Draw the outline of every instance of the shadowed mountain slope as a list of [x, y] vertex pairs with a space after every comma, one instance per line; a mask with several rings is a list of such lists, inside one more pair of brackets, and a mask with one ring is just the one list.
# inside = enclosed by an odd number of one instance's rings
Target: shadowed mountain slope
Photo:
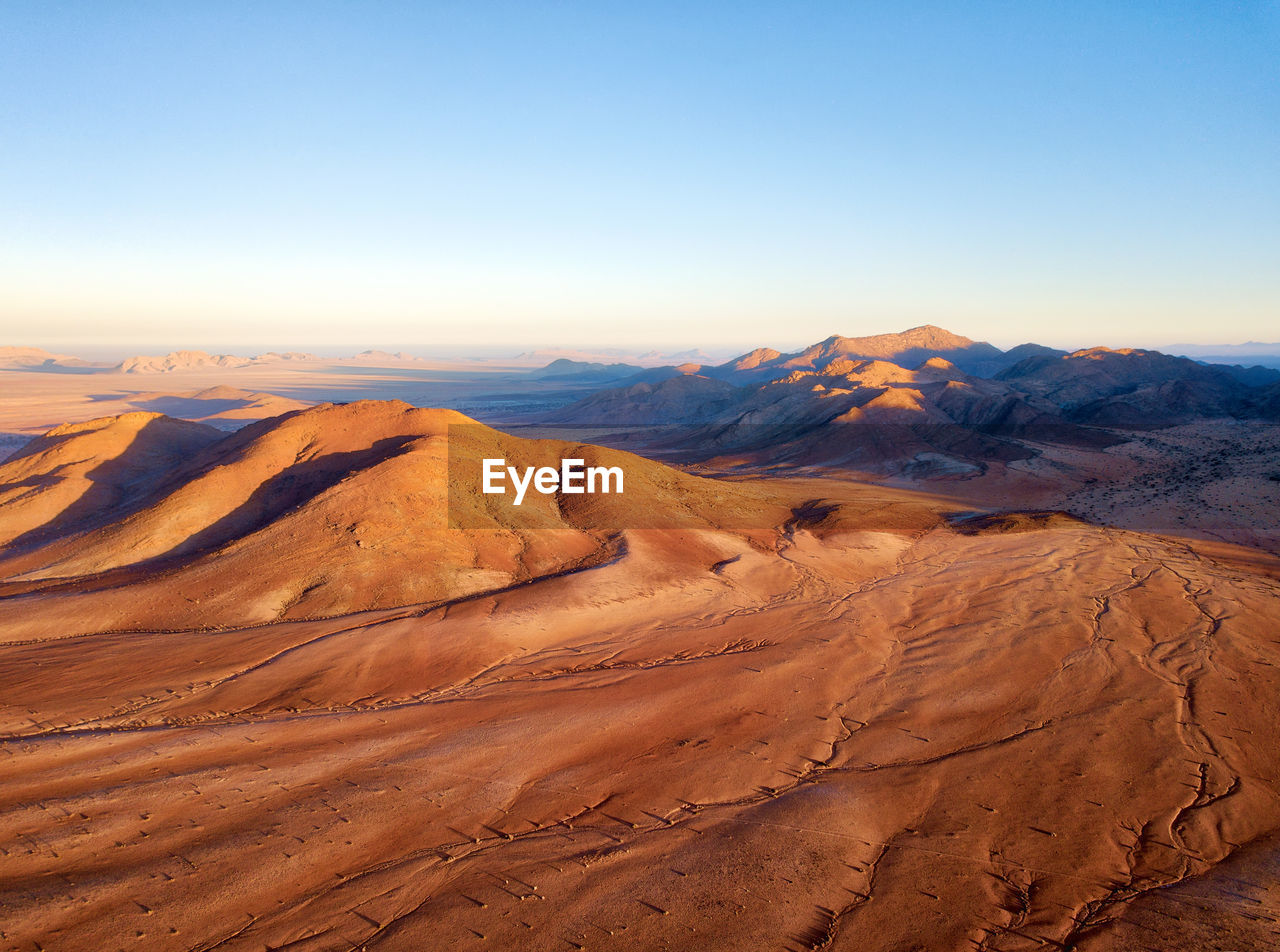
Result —
[[636, 365], [619, 362], [609, 364], [561, 358], [557, 358], [543, 367], [530, 371], [530, 376], [539, 379], [577, 381], [616, 381], [644, 371], [643, 367]]
[[[1084, 422], [1131, 426], [1165, 426], [1207, 417], [1253, 417], [1267, 413], [1265, 400], [1259, 400], [1259, 388], [1240, 378], [1233, 368], [1205, 365], [1189, 359], [1147, 350], [1094, 348], [1062, 356], [1047, 355], [1028, 358], [996, 375], [998, 380], [1062, 408], [1071, 419]], [[1256, 378], [1256, 382], [1269, 381], [1265, 376]]]
[[269, 393], [256, 392], [223, 385], [219, 385], [199, 390], [180, 392], [159, 392], [136, 394], [127, 398], [128, 402], [140, 409], [198, 422], [204, 422], [222, 429], [236, 428], [245, 424], [308, 407], [307, 403]]
[[171, 481], [191, 457], [222, 439], [223, 434], [209, 426], [166, 418], [158, 413], [136, 412], [114, 417], [56, 427], [0, 462], [0, 544], [21, 545], [99, 525]]
[[702, 461], [730, 454], [737, 462], [758, 465], [846, 465], [874, 471], [907, 471], [922, 475], [957, 476], [979, 472], [986, 461], [1025, 458], [1036, 453], [1019, 440], [1084, 442], [1095, 445], [1106, 437], [1087, 433], [1065, 420], [1051, 403], [1022, 393], [1006, 383], [970, 376], [943, 358], [931, 357], [912, 370], [887, 361], [834, 357], [818, 369], [794, 369], [769, 383], [737, 387], [696, 375], [674, 378], [660, 384], [601, 391], [547, 416], [546, 420], [565, 425], [662, 427], [668, 432], [653, 431], [649, 445], [682, 459]]
[[[74, 625], [100, 628], [248, 623], [425, 602], [496, 588], [610, 557], [619, 527], [655, 523], [710, 527], [723, 523], [772, 527], [784, 522], [789, 509], [751, 487], [717, 485], [626, 453], [589, 446], [511, 438], [452, 411], [417, 409], [401, 402], [327, 405], [267, 420], [221, 438], [204, 427], [141, 414], [85, 425], [35, 441], [21, 460], [7, 464], [0, 487], [10, 498], [0, 523], [40, 543], [16, 545], [0, 556], [0, 618], [12, 630], [28, 627], [40, 592], [50, 584], [81, 593], [98, 607]], [[31, 483], [52, 478], [77, 486], [61, 460], [90, 453], [95, 434], [136, 427], [143, 422], [186, 437], [180, 466], [117, 438], [111, 445], [131, 475], [132, 495], [79, 521], [55, 514], [49, 502], [22, 493]], [[519, 509], [501, 498], [480, 494], [479, 459], [501, 457], [517, 467], [551, 465], [575, 455], [590, 465], [623, 467], [627, 477], [623, 496], [543, 496], [532, 492]], [[471, 468], [450, 467], [449, 452]], [[229, 592], [226, 578], [244, 579]], [[450, 530], [450, 521], [473, 531]]]
[[[833, 337], [795, 356], [761, 349], [706, 373], [647, 384], [602, 390], [542, 417], [544, 421], [571, 426], [666, 427], [683, 432], [626, 437], [687, 461], [703, 461], [728, 453], [739, 463], [758, 465], [839, 465], [880, 472], [951, 477], [981, 472], [986, 463], [1034, 457], [1042, 443], [1100, 447], [1117, 440], [1104, 429], [1167, 427], [1223, 418], [1276, 421], [1274, 373], [1261, 368], [1219, 367], [1149, 351], [1093, 349], [1068, 354], [1031, 343], [1014, 348], [1001, 359], [1018, 361], [991, 377], [966, 372], [936, 351], [986, 354], [985, 347], [930, 326], [900, 334], [858, 339]], [[903, 357], [935, 352], [909, 369], [898, 361], [846, 356], [852, 351], [878, 351]], [[845, 424], [879, 425], [879, 432], [849, 428]]]
[[547, 416], [554, 421], [593, 425], [678, 425], [707, 422], [732, 411], [747, 397], [750, 391], [720, 380], [694, 374], [676, 374], [652, 382], [646, 381], [599, 391]]

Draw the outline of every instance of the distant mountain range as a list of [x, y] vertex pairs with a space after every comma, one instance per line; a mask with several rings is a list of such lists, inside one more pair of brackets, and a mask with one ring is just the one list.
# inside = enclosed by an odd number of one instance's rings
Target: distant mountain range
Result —
[[94, 367], [92, 363], [69, 355], [52, 353], [43, 349], [30, 347], [0, 346], [0, 368], [35, 368], [46, 367], [54, 369], [61, 368]]
[[[539, 425], [627, 430], [627, 445], [688, 462], [728, 458], [750, 465], [833, 465], [927, 476], [969, 476], [991, 463], [1037, 456], [1043, 443], [1099, 447], [1122, 439], [1112, 431], [1215, 420], [1280, 422], [1280, 369], [1212, 364], [1150, 350], [1094, 348], [1069, 353], [1029, 342], [1006, 350], [928, 324], [899, 333], [859, 337], [833, 336], [791, 354], [761, 347], [716, 365], [688, 361], [651, 368], [624, 361], [581, 360], [559, 355], [542, 367], [505, 367], [500, 386], [524, 393], [553, 393], [572, 402], [552, 410], [557, 401], [543, 401], [541, 410], [515, 411], [519, 418]], [[176, 374], [310, 363], [319, 374], [330, 364], [383, 367], [420, 360], [407, 354], [370, 351], [333, 361], [294, 351], [247, 357], [192, 351], [130, 358], [112, 366], [30, 348], [2, 348], [0, 368], [68, 373]], [[217, 388], [167, 393], [138, 393], [128, 406], [208, 421], [225, 429], [299, 408], [305, 404], [256, 391]]]
[[988, 375], [1020, 359], [1021, 354], [1009, 359], [1003, 351], [986, 342], [977, 342], [932, 325], [924, 325], [899, 333], [853, 338], [834, 335], [795, 354], [782, 354], [766, 349], [755, 350], [715, 370], [711, 375], [723, 378], [747, 374], [757, 379], [776, 379], [781, 372], [796, 370], [819, 370], [840, 359], [880, 360], [910, 367], [935, 357], [945, 359], [966, 373]]
[[582, 380], [591, 376], [621, 379], [645, 373], [643, 380], [652, 381], [662, 375], [697, 373], [707, 377], [738, 383], [774, 380], [794, 370], [818, 370], [839, 359], [883, 360], [910, 367], [933, 357], [945, 359], [966, 373], [988, 376], [1029, 356], [1067, 353], [1033, 344], [1025, 344], [1006, 352], [986, 342], [977, 342], [932, 325], [924, 325], [899, 333], [854, 338], [835, 335], [796, 353], [784, 353], [768, 348], [759, 348], [717, 366], [688, 360], [682, 364], [656, 368], [624, 363], [605, 364], [560, 358], [534, 373], [565, 379]]
[[129, 357], [118, 363], [84, 360], [80, 358], [29, 347], [0, 347], [0, 369], [23, 369], [53, 372], [156, 374], [239, 369], [288, 362], [305, 363], [366, 362], [417, 362], [423, 359], [404, 352], [392, 353], [379, 350], [367, 350], [351, 357], [327, 358], [304, 352], [270, 352], [254, 356], [214, 354], [199, 350], [181, 350], [162, 355], [141, 355]]
[[[517, 367], [524, 363], [533, 378], [582, 385], [612, 381], [632, 383], [651, 382], [673, 375], [694, 373], [735, 383], [770, 381], [794, 370], [820, 370], [838, 358], [883, 360], [911, 368], [934, 356], [945, 359], [967, 374], [989, 378], [1029, 357], [1066, 356], [1068, 352], [1029, 342], [1004, 351], [985, 341], [976, 341], [933, 325], [924, 325], [901, 332], [860, 337], [832, 336], [797, 352], [785, 353], [762, 347], [716, 365], [704, 350], [694, 349], [671, 353], [653, 351], [637, 354], [619, 349], [585, 350], [550, 348], [518, 354], [509, 362]], [[367, 350], [350, 357], [324, 358], [305, 352], [270, 352], [254, 356], [214, 354], [199, 350], [180, 350], [161, 355], [136, 355], [118, 362], [94, 361], [32, 347], [0, 347], [0, 368], [63, 372], [140, 374], [232, 370], [283, 362], [419, 362], [425, 359], [402, 351]], [[1201, 363], [1280, 369], [1280, 345], [1253, 342], [1237, 345], [1177, 345], [1166, 349], [1166, 354], [1188, 356]]]
[[[907, 461], [954, 475], [977, 470], [987, 461], [1036, 455], [1032, 443], [1104, 444], [1114, 440], [1102, 428], [1160, 427], [1206, 419], [1280, 420], [1280, 370], [1211, 365], [1154, 351], [1096, 348], [1069, 353], [1029, 343], [1004, 351], [930, 325], [895, 334], [859, 338], [831, 337], [791, 355], [761, 348], [718, 366], [645, 370], [542, 417], [542, 421], [568, 426], [677, 428], [667, 436], [653, 434], [655, 444], [707, 458], [733, 454], [751, 462], [877, 465]], [[875, 424], [877, 438], [841, 424]]]
[[200, 369], [225, 368], [236, 368], [283, 361], [304, 361], [317, 359], [314, 355], [297, 352], [277, 353], [273, 352], [254, 357], [241, 357], [230, 355], [211, 355], [202, 351], [182, 350], [161, 357], [139, 356], [126, 359], [118, 367], [120, 372], [133, 374], [144, 373], [162, 373]]

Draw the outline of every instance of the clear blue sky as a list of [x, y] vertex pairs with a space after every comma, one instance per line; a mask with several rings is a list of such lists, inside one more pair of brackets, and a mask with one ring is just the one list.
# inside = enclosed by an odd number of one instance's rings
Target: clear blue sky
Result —
[[10, 0], [0, 11], [0, 342], [56, 346], [396, 345], [418, 349], [461, 344], [786, 346], [931, 322], [998, 343], [1133, 344], [1280, 338], [1280, 6], [1273, 2], [809, 2], [215, 3]]

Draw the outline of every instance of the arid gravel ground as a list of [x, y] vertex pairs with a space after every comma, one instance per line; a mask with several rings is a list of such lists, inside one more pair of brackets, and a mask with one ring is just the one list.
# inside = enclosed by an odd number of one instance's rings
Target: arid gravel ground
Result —
[[[374, 445], [398, 419], [419, 421], [403, 456], [350, 459], [361, 468], [278, 511], [261, 507], [170, 562], [107, 565], [93, 541], [101, 531], [140, 546], [164, 528], [162, 499], [122, 501], [120, 520], [75, 541], [74, 527], [7, 562], [0, 685], [0, 948], [19, 950], [825, 950], [1269, 950], [1280, 941], [1280, 744], [1280, 561], [1260, 545], [1064, 516], [1025, 494], [980, 504], [943, 482], [930, 493], [829, 478], [665, 482], [658, 469], [635, 505], [661, 509], [676, 491], [716, 512], [735, 499], [762, 499], [759, 523], [603, 531], [569, 512], [566, 525], [498, 527], [521, 546], [444, 545], [440, 517], [439, 449], [430, 418], [374, 410], [309, 459]], [[370, 473], [423, 478], [437, 509], [408, 542], [375, 502]], [[466, 597], [401, 598], [415, 589], [400, 577], [466, 555], [473, 585]], [[327, 587], [273, 603], [262, 594], [321, 551], [332, 562]], [[574, 539], [583, 551], [565, 565], [529, 555], [543, 531]], [[325, 519], [333, 499], [360, 508], [365, 545], [329, 543], [356, 534]], [[219, 471], [220, 483], [252, 498], [238, 476], [265, 457], [257, 443]], [[197, 626], [173, 622], [196, 585], [218, 608]], [[394, 557], [410, 544], [420, 565]], [[286, 447], [284, 429], [261, 437]]]

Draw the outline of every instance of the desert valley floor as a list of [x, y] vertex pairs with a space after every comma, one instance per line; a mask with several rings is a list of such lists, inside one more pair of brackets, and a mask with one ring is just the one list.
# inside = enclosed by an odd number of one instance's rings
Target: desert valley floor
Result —
[[[528, 439], [470, 425], [456, 412], [365, 400], [296, 411], [232, 432], [137, 411], [57, 428], [0, 463], [0, 942], [2, 950], [652, 950], [1081, 950], [1270, 950], [1280, 943], [1280, 599], [1272, 431], [1178, 428], [1130, 436], [1104, 452], [1046, 448], [1035, 464], [994, 467], [980, 480], [869, 480], [839, 473], [683, 470], [614, 450]], [[474, 502], [472, 529], [448, 528], [450, 441], [466, 438], [484, 452], [534, 461], [572, 451], [629, 466], [626, 504], [543, 499], [519, 517]], [[1216, 435], [1238, 486], [1202, 478], [1175, 451]], [[1232, 493], [1252, 506], [1225, 512]]]

